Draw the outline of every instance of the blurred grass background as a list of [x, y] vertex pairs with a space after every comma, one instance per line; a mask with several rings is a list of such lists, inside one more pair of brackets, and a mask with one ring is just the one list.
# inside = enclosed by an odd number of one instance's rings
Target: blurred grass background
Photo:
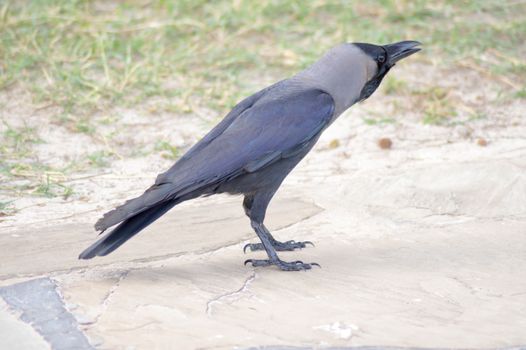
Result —
[[[425, 43], [427, 58], [448, 64], [449, 60], [474, 63], [496, 74], [508, 75], [519, 83], [526, 75], [526, 64], [523, 59], [526, 34], [526, 7], [522, 1], [414, 1], [376, 0], [364, 2], [336, 1], [267, 0], [259, 1], [217, 1], [189, 0], [125, 1], [37, 0], [37, 1], [4, 1], [0, 11], [1, 51], [0, 90], [17, 83], [31, 92], [36, 103], [52, 103], [62, 106], [64, 113], [89, 114], [94, 109], [116, 103], [133, 104], [152, 96], [164, 95], [197, 96], [214, 108], [227, 109], [249, 88], [241, 77], [270, 70], [277, 76], [290, 74], [311, 63], [328, 48], [338, 43], [348, 41], [387, 43], [404, 39], [417, 39]], [[497, 57], [491, 61], [482, 60], [481, 54], [488, 51]], [[79, 125], [79, 132], [90, 127]]]
[[[36, 109], [54, 108], [50, 119], [76, 133], [96, 135], [99, 126], [91, 116], [95, 113], [118, 107], [132, 108], [152, 98], [160, 98], [153, 109], [177, 114], [192, 113], [195, 108], [209, 108], [224, 114], [240, 99], [273, 80], [281, 79], [312, 63], [328, 48], [340, 42], [361, 42], [386, 43], [413, 38], [424, 43], [426, 49], [414, 59], [438, 67], [466, 67], [503, 86], [511, 98], [526, 98], [526, 2], [514, 0], [412, 1], [407, 0], [335, 1], [270, 0], [250, 1], [157, 0], [145, 1], [26, 0], [10, 1], [1, 0], [0, 5], [0, 94], [16, 88], [28, 94]], [[21, 164], [20, 159], [31, 157], [32, 145], [41, 142], [35, 125], [16, 126], [2, 114], [3, 131], [0, 135], [0, 173], [4, 182], [21, 174], [20, 168], [50, 173], [54, 170], [38, 161]], [[449, 103], [447, 91], [439, 86], [413, 92], [403, 80], [389, 77], [382, 88], [386, 94], [411, 93], [430, 101], [422, 110], [422, 123], [447, 124], [455, 113], [455, 106]], [[32, 193], [49, 195], [52, 183], [48, 177], [31, 186]], [[88, 156], [91, 166], [104, 166], [107, 154], [103, 152]], [[155, 146], [174, 158], [179, 155], [171, 144], [163, 143]], [[67, 197], [72, 189], [65, 187], [58, 192]]]

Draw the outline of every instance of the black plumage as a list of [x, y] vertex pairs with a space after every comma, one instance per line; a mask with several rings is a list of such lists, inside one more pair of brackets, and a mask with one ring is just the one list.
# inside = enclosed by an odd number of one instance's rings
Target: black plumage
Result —
[[344, 44], [334, 48], [312, 66], [290, 78], [279, 82], [243, 100], [214, 128], [195, 145], [167, 171], [159, 175], [154, 184], [142, 195], [105, 214], [95, 225], [96, 230], [103, 231], [113, 226], [119, 225], [80, 254], [79, 258], [84, 259], [107, 255], [179, 203], [197, 197], [219, 193], [244, 194], [243, 207], [262, 243], [246, 245], [252, 250], [265, 249], [269, 260], [247, 260], [254, 266], [276, 265], [284, 270], [296, 270], [309, 269], [313, 265], [300, 262], [286, 263], [278, 258], [276, 250], [291, 250], [304, 247], [307, 242], [277, 242], [263, 224], [268, 204], [284, 179], [314, 145], [325, 128], [329, 126], [339, 115], [353, 104], [370, 96], [378, 86], [385, 75], [401, 55], [418, 51], [416, 42], [402, 42], [384, 46], [365, 44]]

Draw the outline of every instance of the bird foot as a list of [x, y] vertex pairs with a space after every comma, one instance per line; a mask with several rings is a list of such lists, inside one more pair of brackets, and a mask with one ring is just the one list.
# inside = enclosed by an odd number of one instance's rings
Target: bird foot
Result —
[[266, 259], [265, 260], [251, 259], [247, 259], [244, 264], [246, 265], [250, 262], [254, 268], [255, 267], [275, 265], [284, 271], [297, 271], [308, 270], [315, 266], [322, 268], [318, 263], [303, 263], [302, 261], [286, 262], [279, 260], [274, 261]]
[[[280, 242], [276, 241], [272, 243], [273, 246], [276, 251], [292, 251], [296, 249], [300, 249], [304, 248], [309, 244], [313, 246], [315, 245], [310, 241], [298, 242], [291, 240], [284, 242]], [[252, 251], [264, 250], [264, 247], [262, 243], [250, 243], [245, 245], [243, 250], [245, 254], [248, 247]]]

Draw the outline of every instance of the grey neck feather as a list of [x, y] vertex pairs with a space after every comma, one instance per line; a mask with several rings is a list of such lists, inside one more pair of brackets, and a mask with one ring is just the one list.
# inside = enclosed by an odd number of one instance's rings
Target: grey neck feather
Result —
[[338, 116], [352, 105], [358, 100], [361, 91], [369, 79], [376, 74], [376, 63], [359, 48], [351, 44], [341, 44], [328, 51], [325, 55], [312, 65], [303, 71], [291, 78], [306, 85], [323, 90], [331, 95], [335, 102], [335, 109], [334, 118]]

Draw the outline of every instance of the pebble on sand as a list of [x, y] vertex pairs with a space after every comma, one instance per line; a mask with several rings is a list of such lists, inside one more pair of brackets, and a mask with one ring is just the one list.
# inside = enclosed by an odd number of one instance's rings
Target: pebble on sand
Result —
[[483, 138], [479, 138], [477, 141], [477, 144], [482, 147], [483, 147], [487, 146], [488, 142], [487, 140]]
[[382, 138], [378, 140], [378, 146], [382, 149], [391, 149], [392, 145], [392, 140], [389, 138]]

